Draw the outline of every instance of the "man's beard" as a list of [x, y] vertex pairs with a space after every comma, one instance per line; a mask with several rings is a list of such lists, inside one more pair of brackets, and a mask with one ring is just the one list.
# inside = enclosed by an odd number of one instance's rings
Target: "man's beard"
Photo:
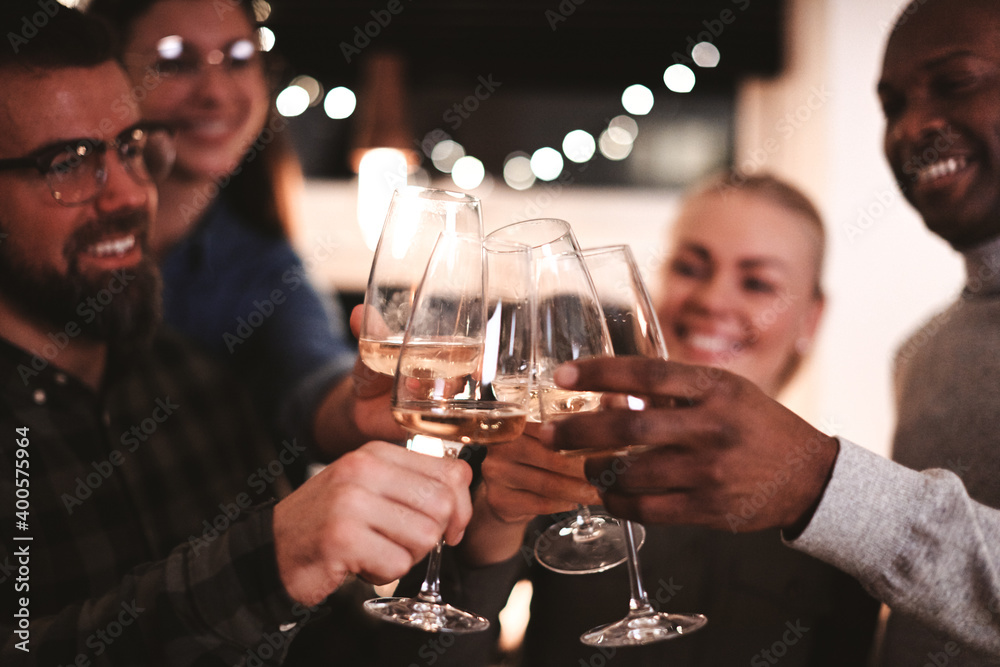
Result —
[[[8, 301], [26, 318], [44, 327], [51, 327], [51, 333], [65, 332], [72, 336], [78, 335], [89, 340], [105, 342], [114, 352], [123, 352], [148, 343], [160, 320], [160, 275], [147, 250], [148, 217], [144, 211], [99, 219], [76, 231], [62, 250], [67, 262], [66, 276], [48, 267], [37, 267], [12, 243], [14, 232], [8, 231], [8, 235], [0, 244], [0, 289]], [[138, 264], [117, 270], [88, 275], [81, 272], [77, 258], [82, 249], [99, 239], [107, 236], [108, 232], [132, 233], [144, 256]]]

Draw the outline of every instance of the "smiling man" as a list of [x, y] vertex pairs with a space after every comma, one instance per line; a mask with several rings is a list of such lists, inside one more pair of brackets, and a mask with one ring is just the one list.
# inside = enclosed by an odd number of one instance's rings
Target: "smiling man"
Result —
[[[967, 270], [966, 286], [957, 301], [912, 336], [900, 349], [896, 361], [898, 420], [892, 463], [847, 441], [822, 434], [744, 380], [722, 371], [706, 386], [703, 369], [672, 362], [636, 360], [591, 360], [560, 369], [555, 379], [568, 389], [612, 391], [651, 397], [645, 411], [608, 411], [572, 417], [553, 425], [545, 438], [553, 449], [661, 445], [633, 457], [601, 496], [612, 512], [647, 523], [695, 524], [746, 532], [780, 526], [791, 546], [845, 570], [892, 608], [880, 659], [883, 665], [986, 665], [1000, 661], [1000, 332], [1000, 4], [993, 0], [918, 0], [905, 8], [887, 43], [878, 92], [886, 118], [884, 152], [903, 193], [933, 231], [963, 255]], [[597, 458], [587, 461], [588, 477], [598, 478], [610, 462]]]
[[[179, 338], [158, 328], [158, 275], [145, 246], [156, 199], [155, 179], [172, 166], [172, 142], [167, 129], [143, 122], [135, 105], [120, 106], [130, 89], [102, 23], [72, 10], [59, 8], [26, 44], [0, 51], [0, 390], [0, 665], [277, 664], [315, 609], [352, 574], [383, 583], [401, 576], [432, 548], [441, 534], [456, 542], [471, 513], [468, 490], [472, 472], [464, 462], [433, 459], [384, 442], [371, 442], [339, 459], [291, 494], [283, 471], [302, 450], [290, 442], [279, 451], [266, 439], [242, 389]], [[6, 3], [0, 11], [0, 35], [14, 29], [35, 4]]]
[[[967, 272], [966, 286], [958, 299], [907, 340], [897, 353], [895, 377], [898, 419], [892, 458], [914, 469], [942, 468], [958, 474], [972, 498], [991, 507], [1000, 507], [1000, 303], [1000, 4], [992, 0], [929, 1], [904, 14], [887, 43], [878, 92], [886, 120], [884, 152], [903, 193], [930, 229], [962, 254]], [[888, 623], [883, 652], [884, 665], [922, 664], [943, 650], [949, 641], [904, 613], [893, 612]], [[962, 665], [996, 664], [995, 659], [978, 658], [963, 650], [952, 662]]]

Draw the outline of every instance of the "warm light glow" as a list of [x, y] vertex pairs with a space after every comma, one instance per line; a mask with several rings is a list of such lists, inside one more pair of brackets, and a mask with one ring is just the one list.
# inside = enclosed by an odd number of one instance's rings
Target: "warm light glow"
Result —
[[619, 143], [612, 135], [611, 128], [601, 133], [598, 143], [599, 148], [603, 156], [610, 160], [623, 160], [630, 154], [633, 146], [632, 142], [624, 143]]
[[266, 22], [270, 16], [272, 9], [270, 4], [265, 0], [253, 0], [252, 5], [256, 21], [259, 22]]
[[687, 93], [693, 90], [696, 78], [694, 72], [688, 67], [682, 64], [674, 64], [665, 69], [663, 79], [667, 88], [673, 92], [680, 93]]
[[431, 152], [431, 158], [435, 168], [444, 173], [450, 173], [456, 161], [465, 156], [465, 148], [453, 140], [448, 139], [438, 142], [433, 148]]
[[291, 81], [290, 85], [296, 85], [306, 90], [309, 95], [309, 106], [315, 106], [322, 97], [324, 92], [323, 87], [315, 78], [307, 75], [301, 75], [296, 77]]
[[309, 92], [297, 85], [289, 85], [277, 96], [276, 105], [278, 111], [282, 116], [289, 117], [293, 117], [301, 115], [309, 106], [310, 98]]
[[500, 649], [507, 653], [513, 653], [521, 646], [529, 620], [530, 612], [530, 603], [533, 591], [533, 587], [530, 581], [526, 579], [517, 582], [513, 588], [506, 605], [499, 613], [500, 631], [498, 642]]
[[361, 157], [358, 179], [358, 220], [364, 242], [369, 249], [375, 251], [393, 192], [396, 188], [406, 186], [407, 163], [406, 158], [402, 151], [389, 148], [377, 148], [368, 151]]
[[638, 84], [634, 84], [625, 89], [622, 96], [622, 105], [628, 113], [636, 115], [645, 115], [649, 113], [653, 107], [654, 99], [652, 91], [644, 85]]
[[563, 170], [564, 162], [560, 152], [550, 147], [544, 147], [535, 151], [530, 158], [530, 162], [531, 170], [537, 178], [546, 181], [551, 181], [557, 178]]
[[526, 153], [521, 152], [517, 152], [510, 155], [505, 162], [503, 172], [503, 176], [504, 180], [508, 186], [516, 190], [525, 190], [530, 188], [534, 183], [536, 178], [531, 169], [530, 158]]
[[638, 126], [635, 120], [626, 115], [619, 115], [609, 122], [608, 132], [611, 138], [620, 144], [627, 145], [632, 144], [638, 136]]
[[453, 181], [457, 187], [463, 190], [469, 190], [477, 188], [483, 182], [485, 175], [485, 169], [483, 163], [478, 159], [472, 156], [465, 156], [460, 158], [454, 163], [451, 173]]
[[340, 86], [330, 90], [326, 96], [324, 103], [324, 110], [328, 117], [332, 119], [344, 119], [350, 117], [353, 113], [356, 107], [357, 101], [355, 93], [346, 87]]
[[258, 36], [261, 50], [267, 52], [272, 50], [276, 41], [276, 37], [274, 33], [270, 28], [262, 26], [263, 27], [258, 28]]
[[719, 63], [721, 58], [721, 54], [716, 46], [709, 42], [700, 42], [692, 48], [691, 55], [696, 65], [703, 68], [715, 68]]
[[595, 140], [591, 134], [583, 130], [578, 129], [570, 132], [565, 136], [562, 145], [562, 150], [568, 159], [576, 163], [583, 163], [589, 161], [594, 155], [596, 151], [596, 144]]

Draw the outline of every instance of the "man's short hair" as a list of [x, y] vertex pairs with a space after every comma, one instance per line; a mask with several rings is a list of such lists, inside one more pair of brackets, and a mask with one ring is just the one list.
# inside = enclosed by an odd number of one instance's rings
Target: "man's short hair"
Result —
[[117, 50], [112, 31], [101, 19], [61, 5], [55, 0], [3, 0], [3, 7], [0, 11], [0, 38], [0, 68], [53, 69], [72, 67], [93, 67], [114, 58]]

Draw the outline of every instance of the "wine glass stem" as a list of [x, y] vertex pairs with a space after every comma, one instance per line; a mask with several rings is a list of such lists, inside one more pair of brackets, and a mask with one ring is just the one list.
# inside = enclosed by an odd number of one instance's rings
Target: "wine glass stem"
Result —
[[579, 539], [587, 540], [593, 538], [597, 528], [594, 523], [592, 516], [588, 507], [583, 504], [577, 504], [577, 510], [576, 522], [574, 528], [574, 536]]
[[[436, 544], [434, 549], [429, 553], [427, 571], [421, 586], [418, 598], [422, 601], [434, 604], [443, 604], [443, 599], [440, 593], [440, 571], [444, 541], [442, 537]], [[456, 443], [441, 441], [444, 458], [456, 459], [462, 447], [461, 443]], [[412, 448], [413, 440], [420, 436], [414, 436], [407, 444], [407, 448]]]
[[429, 555], [427, 571], [418, 596], [421, 600], [429, 603], [438, 604], [442, 604], [442, 597], [440, 593], [440, 570], [442, 555], [443, 540], [439, 540]]
[[625, 532], [627, 552], [627, 566], [630, 584], [630, 615], [640, 612], [648, 612], [653, 610], [640, 577], [640, 565], [634, 530], [634, 524], [630, 521], [625, 521]]

